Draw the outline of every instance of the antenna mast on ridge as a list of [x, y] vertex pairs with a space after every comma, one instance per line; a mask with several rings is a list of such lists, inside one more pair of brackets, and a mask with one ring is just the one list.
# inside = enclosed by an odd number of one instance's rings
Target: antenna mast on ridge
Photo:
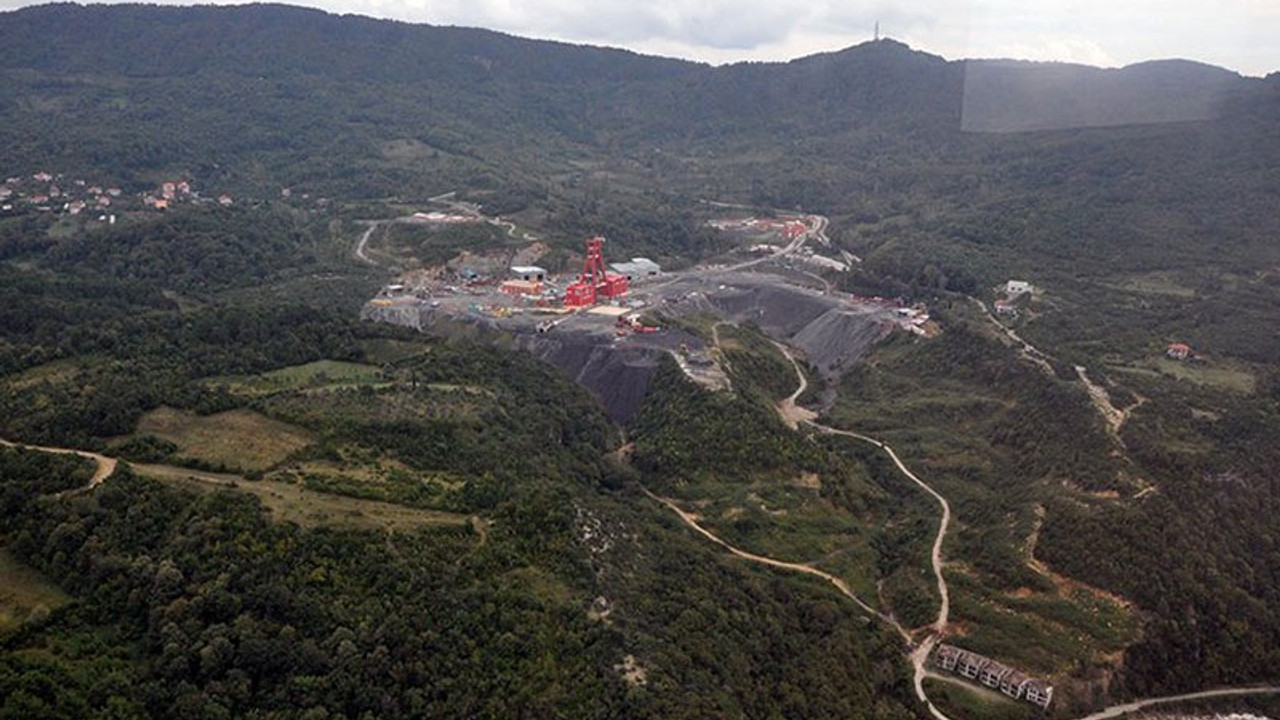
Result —
[[879, 21], [875, 21], [875, 26], [874, 37], [875, 41], [879, 41], [880, 37], [880, 27]]

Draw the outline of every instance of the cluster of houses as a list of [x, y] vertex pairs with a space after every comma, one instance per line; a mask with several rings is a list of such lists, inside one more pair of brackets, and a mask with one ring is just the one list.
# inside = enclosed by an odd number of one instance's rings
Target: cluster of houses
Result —
[[[113, 222], [117, 211], [137, 209], [138, 196], [130, 196], [120, 187], [97, 184], [81, 179], [70, 179], [44, 171], [39, 171], [30, 176], [9, 177], [0, 184], [0, 213], [37, 211], [73, 215], [97, 213], [99, 220]], [[144, 209], [167, 210], [174, 202], [204, 202], [186, 179], [162, 182], [155, 190], [141, 194], [141, 204]], [[215, 200], [223, 206], [232, 205], [233, 199], [224, 193]]]
[[997, 690], [1014, 699], [1019, 699], [1046, 709], [1052, 700], [1053, 688], [1042, 680], [1030, 677], [1019, 671], [990, 659], [982, 655], [945, 644], [940, 644], [934, 654], [932, 663], [939, 668]]
[[124, 194], [119, 187], [104, 187], [78, 179], [67, 181], [42, 170], [29, 177], [9, 177], [0, 186], [0, 212], [13, 212], [18, 209], [33, 209], [44, 212], [63, 212], [72, 215], [96, 211], [104, 214], [104, 219], [115, 203], [119, 203]]

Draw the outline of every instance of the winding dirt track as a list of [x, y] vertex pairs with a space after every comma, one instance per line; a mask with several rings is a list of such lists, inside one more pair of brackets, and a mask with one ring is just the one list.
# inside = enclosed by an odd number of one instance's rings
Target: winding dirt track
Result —
[[59, 454], [73, 454], [93, 460], [96, 464], [96, 470], [85, 489], [91, 489], [97, 486], [107, 479], [116, 470], [118, 459], [87, 451], [64, 448], [31, 445], [11, 442], [0, 438], [0, 445], [17, 448]]
[[817, 423], [815, 414], [795, 405], [796, 400], [807, 388], [807, 380], [796, 359], [786, 346], [775, 343], [792, 364], [798, 379], [798, 389], [780, 404], [779, 410], [784, 420], [793, 428], [802, 422], [825, 434], [849, 437], [871, 444], [887, 453], [901, 473], [938, 501], [942, 510], [941, 520], [931, 551], [931, 565], [936, 581], [940, 601], [938, 614], [927, 637], [910, 654], [914, 672], [913, 682], [917, 698], [925, 705], [935, 720], [950, 720], [947, 716], [933, 705], [924, 689], [923, 682], [928, 673], [927, 666], [928, 656], [946, 629], [949, 616], [949, 593], [942, 566], [942, 547], [951, 522], [951, 509], [946, 499], [939, 493], [913, 473], [902, 461], [894, 449], [881, 441], [859, 433], [834, 428]]
[[[874, 445], [887, 453], [901, 472], [938, 501], [942, 508], [942, 517], [932, 549], [931, 562], [936, 579], [940, 598], [939, 613], [924, 641], [913, 647], [910, 656], [914, 670], [914, 686], [916, 695], [936, 720], [951, 720], [930, 701], [922, 684], [928, 673], [926, 665], [928, 657], [947, 625], [949, 614], [949, 594], [942, 568], [941, 549], [951, 521], [951, 509], [945, 498], [908, 469], [892, 447], [876, 439], [857, 433], [829, 427], [815, 422], [813, 412], [795, 406], [796, 399], [807, 389], [807, 379], [787, 346], [774, 342], [792, 364], [798, 379], [798, 387], [793, 394], [779, 403], [778, 410], [783, 419], [790, 427], [796, 428], [801, 421], [823, 433], [850, 437]], [[833, 584], [840, 592], [854, 601], [862, 610], [894, 628], [912, 646], [912, 637], [895, 619], [872, 608], [854, 594], [842, 579], [807, 565], [786, 562], [747, 552], [733, 546], [698, 524], [697, 519], [677, 506], [674, 502], [656, 495], [642, 487], [646, 495], [670, 508], [692, 529], [735, 555], [751, 561], [778, 568], [800, 572], [824, 578]]]
[[929, 634], [910, 654], [914, 672], [913, 682], [917, 698], [924, 703], [936, 720], [951, 720], [933, 705], [924, 689], [923, 682], [928, 673], [927, 666], [928, 656], [945, 631], [949, 615], [949, 592], [942, 569], [942, 546], [951, 521], [951, 509], [945, 498], [908, 469], [891, 446], [873, 438], [854, 432], [836, 429], [810, 421], [805, 422], [822, 433], [850, 437], [873, 445], [885, 451], [902, 473], [936, 499], [942, 507], [942, 515], [931, 553], [931, 565], [935, 575], [940, 598], [939, 611]]
[[833, 428], [808, 420], [807, 424], [824, 433], [849, 437], [866, 442], [884, 450], [901, 472], [939, 502], [942, 509], [941, 523], [931, 551], [931, 564], [936, 580], [940, 600], [939, 613], [932, 626], [934, 633], [942, 633], [947, 626], [949, 614], [949, 597], [947, 585], [942, 570], [942, 546], [951, 521], [951, 509], [945, 498], [908, 469], [891, 446], [873, 438], [854, 432]]
[[367, 244], [371, 236], [377, 229], [381, 223], [375, 221], [371, 221], [367, 229], [361, 236], [355, 249], [354, 254], [356, 258], [367, 264], [377, 266], [376, 262], [366, 254], [366, 250]]
[[734, 555], [756, 563], [807, 574], [825, 579], [868, 614], [895, 628], [905, 640], [910, 640], [908, 633], [894, 619], [879, 612], [860, 599], [851, 589], [845, 581], [831, 574], [804, 564], [792, 563], [754, 554], [735, 547], [700, 525], [696, 517], [680, 508], [672, 501], [657, 495], [645, 488], [641, 487], [642, 491], [652, 499], [666, 506], [678, 515], [685, 524], [712, 542], [724, 548]]

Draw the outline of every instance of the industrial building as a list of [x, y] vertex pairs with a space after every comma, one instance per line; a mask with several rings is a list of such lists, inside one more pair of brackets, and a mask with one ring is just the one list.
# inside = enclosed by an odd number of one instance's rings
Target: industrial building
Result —
[[622, 275], [606, 271], [603, 255], [603, 246], [605, 241], [603, 237], [595, 237], [586, 241], [587, 252], [582, 271], [577, 282], [566, 286], [563, 303], [567, 307], [587, 307], [596, 304], [600, 298], [611, 299], [620, 298], [628, 292], [628, 278]]
[[633, 258], [630, 262], [614, 263], [609, 266], [612, 271], [627, 278], [627, 280], [633, 282], [640, 278], [658, 276], [661, 272], [661, 267], [649, 258]]
[[526, 282], [540, 282], [545, 280], [548, 274], [546, 269], [536, 266], [511, 266], [510, 270], [514, 278]]
[[937, 667], [997, 690], [1014, 699], [1020, 699], [1046, 709], [1052, 700], [1053, 688], [1042, 680], [1030, 677], [1014, 669], [979, 654], [946, 644], [939, 644], [932, 660]]

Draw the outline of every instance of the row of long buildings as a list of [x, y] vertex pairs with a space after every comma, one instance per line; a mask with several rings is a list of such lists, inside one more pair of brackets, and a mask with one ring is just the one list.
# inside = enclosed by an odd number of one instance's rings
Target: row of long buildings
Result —
[[941, 643], [934, 654], [934, 664], [942, 669], [997, 690], [1014, 699], [1019, 699], [1046, 709], [1052, 700], [1053, 688], [1042, 680], [1030, 677], [1017, 670], [979, 654]]

